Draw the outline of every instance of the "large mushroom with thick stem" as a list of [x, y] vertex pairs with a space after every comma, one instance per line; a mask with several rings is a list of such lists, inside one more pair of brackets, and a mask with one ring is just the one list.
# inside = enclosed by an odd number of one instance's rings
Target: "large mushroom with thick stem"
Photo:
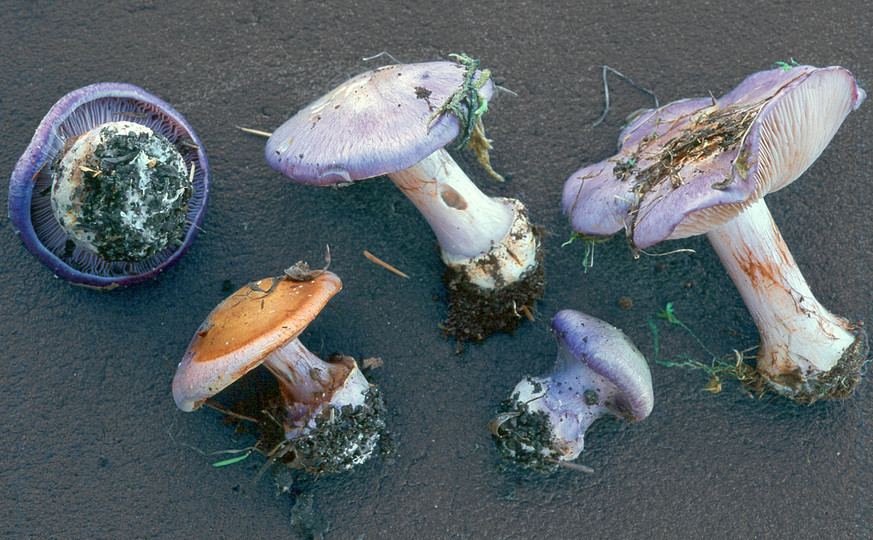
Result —
[[27, 248], [58, 276], [76, 284], [107, 290], [152, 278], [179, 259], [191, 244], [203, 219], [209, 188], [209, 170], [200, 141], [183, 117], [164, 101], [136, 86], [120, 83], [98, 83], [68, 93], [50, 109], [12, 173], [9, 192], [9, 216], [14, 228]]
[[752, 75], [724, 97], [681, 100], [637, 116], [621, 132], [617, 156], [579, 170], [565, 182], [562, 206], [574, 229], [583, 236], [606, 236], [625, 228], [631, 245], [640, 250], [664, 240], [706, 234], [739, 291], [758, 326], [761, 338], [756, 367], [759, 378], [755, 384], [801, 402], [849, 396], [856, 386], [868, 354], [867, 338], [861, 326], [831, 313], [815, 299], [780, 234], [763, 199], [767, 193], [783, 188], [801, 175], [822, 152], [848, 114], [866, 99], [849, 71], [841, 67], [785, 66]]
[[373, 455], [385, 426], [383, 401], [376, 387], [368, 383], [354, 359], [343, 355], [324, 362], [301, 344], [298, 337], [342, 285], [340, 280], [334, 273], [323, 271], [300, 281], [284, 276], [260, 280], [243, 287], [215, 308], [197, 330], [178, 368], [172, 385], [175, 402], [180, 409], [187, 412], [197, 409], [207, 400], [259, 365], [263, 365], [277, 378], [284, 403], [285, 440], [282, 453], [293, 456], [291, 466], [317, 474], [347, 470], [363, 462]]
[[295, 181], [317, 185], [341, 185], [386, 174], [420, 211], [437, 236], [448, 272], [449, 310], [444, 327], [459, 340], [479, 341], [492, 332], [514, 330], [522, 320], [523, 309], [543, 296], [544, 286], [539, 237], [520, 201], [512, 199], [488, 197], [479, 190], [443, 147], [457, 137], [457, 148], [472, 147], [485, 167], [496, 176], [489, 164], [490, 141], [485, 138], [481, 118], [494, 89], [487, 71], [478, 71], [478, 62], [461, 55], [458, 62], [436, 62], [387, 66], [357, 75], [306, 107], [273, 132], [265, 148], [268, 165]]
[[576, 459], [583, 450], [585, 433], [592, 423], [602, 417], [614, 416], [629, 421], [641, 420], [649, 415], [654, 405], [654, 397], [650, 371], [643, 355], [623, 332], [602, 320], [574, 310], [562, 310], [552, 320], [552, 332], [560, 347], [554, 370], [545, 377], [526, 376], [517, 386], [488, 427], [503, 458], [534, 470], [551, 471]]

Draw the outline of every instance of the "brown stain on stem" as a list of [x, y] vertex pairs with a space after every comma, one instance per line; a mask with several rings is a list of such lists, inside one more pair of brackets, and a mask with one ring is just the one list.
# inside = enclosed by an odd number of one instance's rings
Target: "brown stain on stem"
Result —
[[450, 186], [443, 185], [440, 189], [440, 197], [445, 204], [451, 208], [461, 211], [466, 210], [468, 205], [463, 196]]
[[749, 279], [751, 286], [761, 294], [766, 293], [772, 284], [788, 292], [788, 289], [781, 284], [782, 274], [778, 267], [773, 262], [758, 260], [752, 253], [750, 249], [745, 248], [736, 259], [743, 272]]

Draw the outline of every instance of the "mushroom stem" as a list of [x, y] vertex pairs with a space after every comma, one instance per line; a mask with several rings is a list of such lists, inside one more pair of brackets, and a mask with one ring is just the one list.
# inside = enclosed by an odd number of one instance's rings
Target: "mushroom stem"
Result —
[[338, 410], [347, 405], [356, 407], [364, 405], [367, 391], [370, 386], [351, 357], [342, 357], [335, 362], [326, 362], [309, 351], [299, 340], [295, 339], [272, 353], [262, 363], [278, 380], [286, 409], [285, 429], [287, 438], [291, 439], [305, 434], [314, 427], [314, 419], [320, 415], [326, 403]]
[[763, 199], [758, 199], [732, 220], [707, 234], [712, 245], [743, 298], [757, 325], [761, 336], [761, 344], [757, 360], [757, 370], [778, 393], [810, 402], [820, 397], [840, 397], [832, 393], [844, 391], [848, 380], [829, 380], [826, 374], [831, 371], [842, 375], [845, 363], [856, 378], [866, 353], [862, 331], [848, 321], [831, 313], [817, 301], [810, 290], [777, 227]]
[[517, 402], [526, 404], [525, 413], [533, 415], [540, 413], [544, 414], [550, 427], [551, 440], [549, 445], [539, 450], [542, 455], [566, 461], [571, 461], [579, 456], [584, 448], [584, 435], [591, 424], [608, 412], [604, 404], [608, 399], [612, 400], [615, 387], [609, 381], [587, 369], [568, 352], [562, 349], [559, 353], [556, 368], [548, 377], [527, 377], [516, 386], [511, 395]]
[[435, 233], [444, 252], [471, 258], [489, 250], [493, 244], [499, 243], [508, 232], [514, 216], [510, 206], [499, 200], [484, 195], [457, 164], [445, 149], [441, 148], [412, 167], [389, 174], [389, 178], [399, 187], [420, 211]]
[[[444, 262], [453, 267], [471, 266], [464, 269], [473, 283], [484, 289], [490, 289], [516, 281], [536, 264], [537, 241], [521, 204], [517, 200], [488, 197], [481, 192], [452, 158], [445, 149], [440, 149], [413, 166], [387, 175], [400, 188], [419, 210], [438, 238]], [[496, 256], [497, 273], [474, 269], [485, 256], [493, 266]]]

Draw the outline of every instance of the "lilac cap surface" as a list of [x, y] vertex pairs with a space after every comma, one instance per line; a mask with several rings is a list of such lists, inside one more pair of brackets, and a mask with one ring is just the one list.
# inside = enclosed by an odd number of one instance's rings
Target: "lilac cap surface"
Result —
[[[203, 219], [209, 188], [209, 173], [207, 160], [200, 141], [190, 126], [179, 113], [164, 101], [138, 87], [123, 83], [98, 83], [72, 91], [57, 102], [40, 123], [28, 147], [18, 161], [11, 177], [8, 202], [10, 219], [16, 232], [30, 251], [59, 277], [77, 284], [104, 289], [130, 285], [153, 277], [178, 260], [191, 244]], [[181, 154], [188, 170], [194, 164], [193, 193], [187, 207], [187, 228], [182, 246], [171, 246], [147, 259], [137, 262], [118, 262], [106, 261], [89, 254], [80, 247], [71, 248], [66, 234], [53, 217], [50, 198], [52, 162], [68, 142], [102, 124], [120, 120], [141, 124], [168, 139]]]
[[[460, 131], [459, 120], [449, 111], [432, 120], [428, 129], [428, 121], [437, 109], [464, 84], [466, 67], [454, 62], [435, 62], [386, 66], [357, 75], [310, 104], [275, 130], [266, 145], [265, 156], [269, 166], [296, 181], [317, 185], [342, 184], [393, 172], [413, 166], [457, 137]], [[488, 80], [479, 89], [481, 99], [490, 100], [493, 90], [492, 82]], [[473, 80], [478, 80], [482, 73], [477, 71]]]
[[648, 416], [653, 407], [654, 399], [651, 376], [646, 359], [626, 335], [617, 328], [601, 320], [574, 310], [562, 310], [556, 314], [552, 322], [552, 331], [560, 346], [570, 353], [573, 359], [583, 363], [595, 373], [611, 382], [618, 390], [618, 402], [612, 405], [614, 412], [628, 420], [639, 420]]
[[720, 99], [709, 98], [680, 100], [655, 110], [648, 110], [631, 121], [620, 133], [618, 155], [575, 172], [565, 183], [562, 205], [575, 230], [585, 235], [608, 236], [624, 227], [633, 245], [642, 249], [664, 240], [703, 234], [734, 218], [745, 206], [793, 182], [820, 155], [850, 111], [856, 109], [867, 97], [848, 70], [838, 67], [796, 66], [786, 70], [779, 68], [753, 74]]

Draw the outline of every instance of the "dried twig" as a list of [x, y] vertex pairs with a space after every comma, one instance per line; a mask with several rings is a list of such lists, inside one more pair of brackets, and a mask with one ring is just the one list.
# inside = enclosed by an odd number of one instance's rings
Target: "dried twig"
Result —
[[409, 276], [391, 265], [381, 260], [364, 249], [363, 254], [367, 259], [376, 264], [404, 278], [409, 279]]
[[262, 136], [268, 138], [272, 136], [272, 133], [260, 130], [238, 126], [237, 124], [236, 128], [246, 133]]

